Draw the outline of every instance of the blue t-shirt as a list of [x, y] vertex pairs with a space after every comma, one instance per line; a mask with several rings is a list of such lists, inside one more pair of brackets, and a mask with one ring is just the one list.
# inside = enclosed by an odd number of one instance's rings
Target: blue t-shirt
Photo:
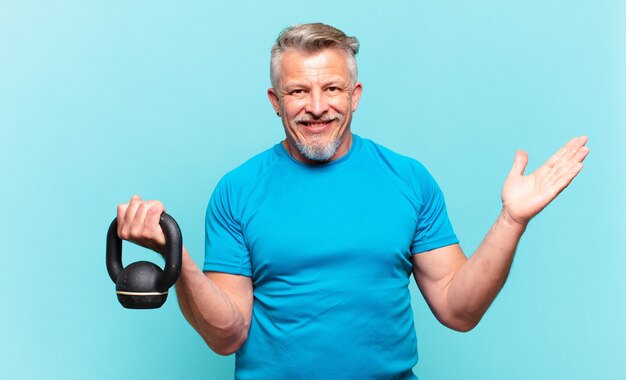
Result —
[[206, 219], [206, 250], [204, 270], [251, 276], [254, 288], [253, 314], [248, 338], [236, 355], [236, 379], [415, 379], [411, 369], [417, 362], [417, 344], [408, 286], [412, 271], [411, 254], [458, 243], [448, 218], [442, 193], [432, 177], [418, 161], [397, 154], [369, 140], [353, 135], [353, 143], [348, 153], [337, 160], [322, 165], [308, 165], [292, 159], [281, 143], [251, 159], [227, 175], [219, 182], [209, 203]]

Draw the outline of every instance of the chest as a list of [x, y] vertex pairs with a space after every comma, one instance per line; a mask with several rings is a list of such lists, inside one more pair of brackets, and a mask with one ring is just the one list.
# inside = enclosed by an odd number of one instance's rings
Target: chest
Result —
[[271, 281], [285, 281], [293, 283], [316, 281], [331, 276], [358, 281], [392, 277], [407, 278], [411, 271], [410, 256], [410, 246], [417, 229], [419, 199], [404, 186], [373, 170], [362, 170], [362, 172], [335, 172], [311, 173], [307, 176], [284, 173], [278, 178], [272, 178], [271, 186], [261, 183], [254, 196], [247, 202], [242, 225], [251, 257], [255, 287]]

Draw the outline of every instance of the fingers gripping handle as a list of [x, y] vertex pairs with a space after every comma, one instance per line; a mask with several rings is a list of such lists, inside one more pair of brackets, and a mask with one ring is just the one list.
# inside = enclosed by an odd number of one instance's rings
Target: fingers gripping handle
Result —
[[[160, 218], [160, 225], [164, 233], [166, 241], [165, 258], [166, 263], [163, 273], [158, 281], [160, 290], [166, 290], [174, 284], [179, 276], [182, 264], [182, 234], [176, 221], [167, 213], [163, 213]], [[115, 218], [108, 229], [106, 247], [106, 261], [108, 273], [113, 282], [117, 282], [118, 277], [124, 268], [122, 264], [122, 242], [117, 233], [117, 218]]]

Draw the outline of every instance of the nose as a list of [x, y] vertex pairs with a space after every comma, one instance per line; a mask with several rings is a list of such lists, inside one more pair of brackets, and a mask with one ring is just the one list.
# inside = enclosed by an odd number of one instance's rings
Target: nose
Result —
[[309, 96], [309, 100], [306, 109], [307, 112], [311, 114], [315, 117], [321, 117], [324, 113], [328, 111], [329, 104], [321, 89], [316, 89], [311, 91]]

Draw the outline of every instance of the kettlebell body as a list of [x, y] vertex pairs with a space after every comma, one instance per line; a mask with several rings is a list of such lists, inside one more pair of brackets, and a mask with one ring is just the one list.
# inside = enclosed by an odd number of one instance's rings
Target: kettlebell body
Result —
[[167, 298], [168, 290], [176, 281], [180, 273], [182, 261], [182, 236], [179, 226], [172, 217], [163, 212], [160, 221], [160, 225], [165, 235], [166, 241], [165, 266], [163, 270], [153, 262], [141, 261], [133, 263], [124, 268], [121, 260], [122, 246], [122, 241], [117, 234], [117, 218], [114, 219], [109, 228], [107, 235], [106, 253], [107, 269], [110, 277], [116, 285], [116, 291], [119, 302], [126, 308], [135, 309], [150, 309], [162, 307]]

